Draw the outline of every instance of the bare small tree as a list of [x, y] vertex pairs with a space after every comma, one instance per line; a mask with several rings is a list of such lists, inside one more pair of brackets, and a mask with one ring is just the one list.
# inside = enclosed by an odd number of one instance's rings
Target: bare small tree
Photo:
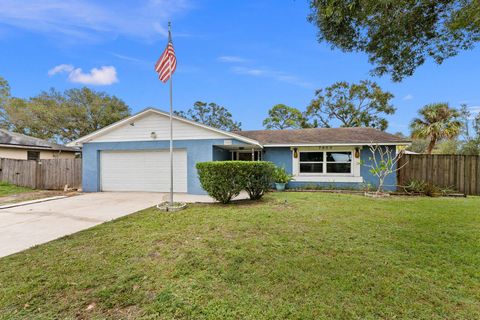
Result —
[[400, 159], [404, 152], [403, 150], [397, 153], [394, 149], [387, 146], [381, 146], [377, 144], [370, 144], [369, 149], [373, 156], [369, 157], [370, 163], [364, 165], [369, 168], [370, 173], [378, 178], [378, 186], [376, 192], [377, 195], [383, 192], [383, 188], [385, 180], [389, 175], [394, 173], [398, 171], [406, 165], [406, 163], [399, 167], [397, 165]]

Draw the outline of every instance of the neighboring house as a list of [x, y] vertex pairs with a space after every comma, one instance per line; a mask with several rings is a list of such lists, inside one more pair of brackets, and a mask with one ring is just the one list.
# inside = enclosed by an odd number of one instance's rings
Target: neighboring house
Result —
[[[173, 115], [174, 149], [174, 191], [195, 194], [205, 194], [200, 184], [195, 166], [197, 162], [225, 160], [263, 160], [270, 161], [285, 169], [294, 176], [294, 180], [288, 184], [292, 187], [311, 185], [323, 185], [341, 187], [360, 187], [364, 181], [375, 184], [375, 179], [361, 162], [368, 162], [371, 155], [367, 145], [372, 144], [382, 145], [395, 150], [397, 146], [409, 144], [408, 142], [394, 135], [370, 128], [348, 128], [285, 130], [271, 130], [227, 132], [179, 117]], [[69, 146], [82, 146], [83, 154], [83, 191], [89, 192], [104, 191], [146, 191], [169, 192], [169, 114], [153, 108], [149, 108], [72, 142]], [[397, 178], [393, 173], [385, 184], [393, 188]]]
[[0, 158], [5, 158], [25, 160], [61, 159], [67, 159], [74, 158], [81, 151], [77, 148], [64, 146], [40, 139], [21, 134], [8, 131], [4, 129], [0, 129]]

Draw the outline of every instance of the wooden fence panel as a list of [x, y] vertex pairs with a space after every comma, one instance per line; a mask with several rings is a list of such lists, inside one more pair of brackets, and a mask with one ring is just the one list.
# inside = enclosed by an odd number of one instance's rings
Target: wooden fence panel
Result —
[[420, 180], [434, 184], [441, 187], [451, 187], [460, 192], [471, 195], [480, 195], [480, 156], [446, 155], [404, 154], [399, 162], [399, 167], [404, 166], [397, 174], [397, 182], [399, 186], [405, 186], [412, 180]]
[[35, 161], [22, 160], [8, 159], [0, 159], [0, 176], [2, 181], [6, 181], [15, 185], [27, 187], [34, 188], [35, 182], [35, 176], [34, 176], [36, 164]]
[[0, 180], [8, 182], [17, 185], [36, 189], [57, 190], [62, 190], [66, 185], [70, 188], [79, 189], [82, 183], [81, 177], [82, 175], [82, 159], [54, 159], [42, 160], [38, 162], [34, 161], [24, 160], [6, 159], [2, 158], [0, 161]]

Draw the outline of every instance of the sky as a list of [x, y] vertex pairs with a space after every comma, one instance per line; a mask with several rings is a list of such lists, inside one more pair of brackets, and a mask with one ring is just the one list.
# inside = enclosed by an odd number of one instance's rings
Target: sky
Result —
[[159, 81], [153, 67], [166, 45], [168, 20], [172, 22], [172, 33], [178, 65], [173, 78], [174, 110], [187, 110], [196, 101], [214, 102], [228, 108], [236, 121], [240, 121], [244, 130], [260, 129], [269, 109], [280, 102], [304, 111], [313, 97], [316, 89], [324, 88], [338, 81], [356, 82], [366, 79], [374, 80], [384, 89], [394, 94], [393, 104], [397, 109], [395, 114], [387, 117], [389, 124], [387, 131], [408, 133], [408, 124], [422, 105], [435, 102], [447, 102], [454, 107], [466, 102], [473, 112], [480, 112], [480, 48], [463, 52], [439, 65], [430, 61], [418, 68], [415, 74], [399, 83], [392, 82], [389, 77], [371, 77], [369, 71], [373, 68], [364, 54], [342, 52], [316, 40], [316, 27], [306, 20], [309, 10], [308, 0], [132, 0], [128, 1], [44, 0], [0, 0], [0, 75], [8, 80], [14, 96], [26, 98], [53, 87], [59, 90], [86, 86], [122, 98], [136, 112], [150, 106], [165, 110], [169, 108], [169, 87]]

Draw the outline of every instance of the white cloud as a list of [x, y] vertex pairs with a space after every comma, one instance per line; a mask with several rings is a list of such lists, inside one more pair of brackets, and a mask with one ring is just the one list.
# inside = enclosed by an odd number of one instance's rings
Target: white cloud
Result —
[[75, 68], [71, 65], [65, 64], [61, 64], [51, 69], [48, 73], [51, 77], [52, 76], [59, 73], [68, 73], [68, 81], [75, 83], [79, 83], [89, 85], [110, 85], [114, 83], [118, 82], [117, 74], [115, 67], [111, 66], [102, 66], [98, 68], [93, 68], [87, 73], [83, 72], [82, 68]]
[[144, 60], [133, 57], [128, 56], [112, 52], [109, 54], [111, 54], [115, 57], [119, 59], [120, 59], [133, 62], [144, 63], [149, 63], [153, 65], [154, 63], [153, 61], [149, 62], [148, 62]]
[[102, 1], [95, 2], [87, 0], [0, 0], [0, 23], [12, 27], [43, 34], [47, 36], [60, 37], [64, 40], [72, 41], [77, 40], [87, 40], [94, 41], [106, 38], [110, 39], [120, 36], [135, 38], [150, 39], [158, 36], [165, 37], [167, 33], [166, 29], [167, 21], [176, 15], [183, 13], [191, 8], [190, 0], [144, 0], [136, 3], [119, 1], [106, 3]]
[[231, 63], [241, 63], [249, 61], [250, 60], [241, 57], [235, 56], [222, 56], [218, 57], [218, 60], [222, 62]]
[[243, 67], [235, 66], [237, 67], [233, 67], [232, 70], [234, 73], [247, 75], [256, 76], [265, 76], [269, 74], [269, 72], [265, 69], [255, 68], [247, 67]]
[[[298, 77], [294, 75], [289, 74], [282, 71], [275, 70], [265, 67], [246, 66], [245, 64], [250, 64], [251, 60], [238, 56], [220, 56], [217, 61], [234, 64], [230, 70], [234, 73], [242, 75], [246, 75], [256, 77], [263, 77], [272, 79], [278, 81], [284, 82], [303, 87], [308, 88], [312, 88], [312, 84], [303, 80]], [[237, 64], [244, 64], [240, 65]]]
[[301, 79], [296, 76], [285, 73], [285, 72], [273, 70], [266, 68], [244, 67], [236, 66], [231, 68], [232, 72], [239, 74], [252, 76], [257, 77], [263, 77], [272, 79], [278, 81], [284, 82], [303, 87], [307, 88], [311, 88], [312, 84]]
[[411, 94], [408, 94], [402, 98], [402, 100], [407, 101], [411, 100], [415, 97]]
[[62, 64], [57, 66], [56, 66], [48, 71], [48, 75], [51, 76], [52, 76], [58, 73], [66, 72], [70, 72], [74, 70], [74, 68], [72, 65], [68, 64]]

